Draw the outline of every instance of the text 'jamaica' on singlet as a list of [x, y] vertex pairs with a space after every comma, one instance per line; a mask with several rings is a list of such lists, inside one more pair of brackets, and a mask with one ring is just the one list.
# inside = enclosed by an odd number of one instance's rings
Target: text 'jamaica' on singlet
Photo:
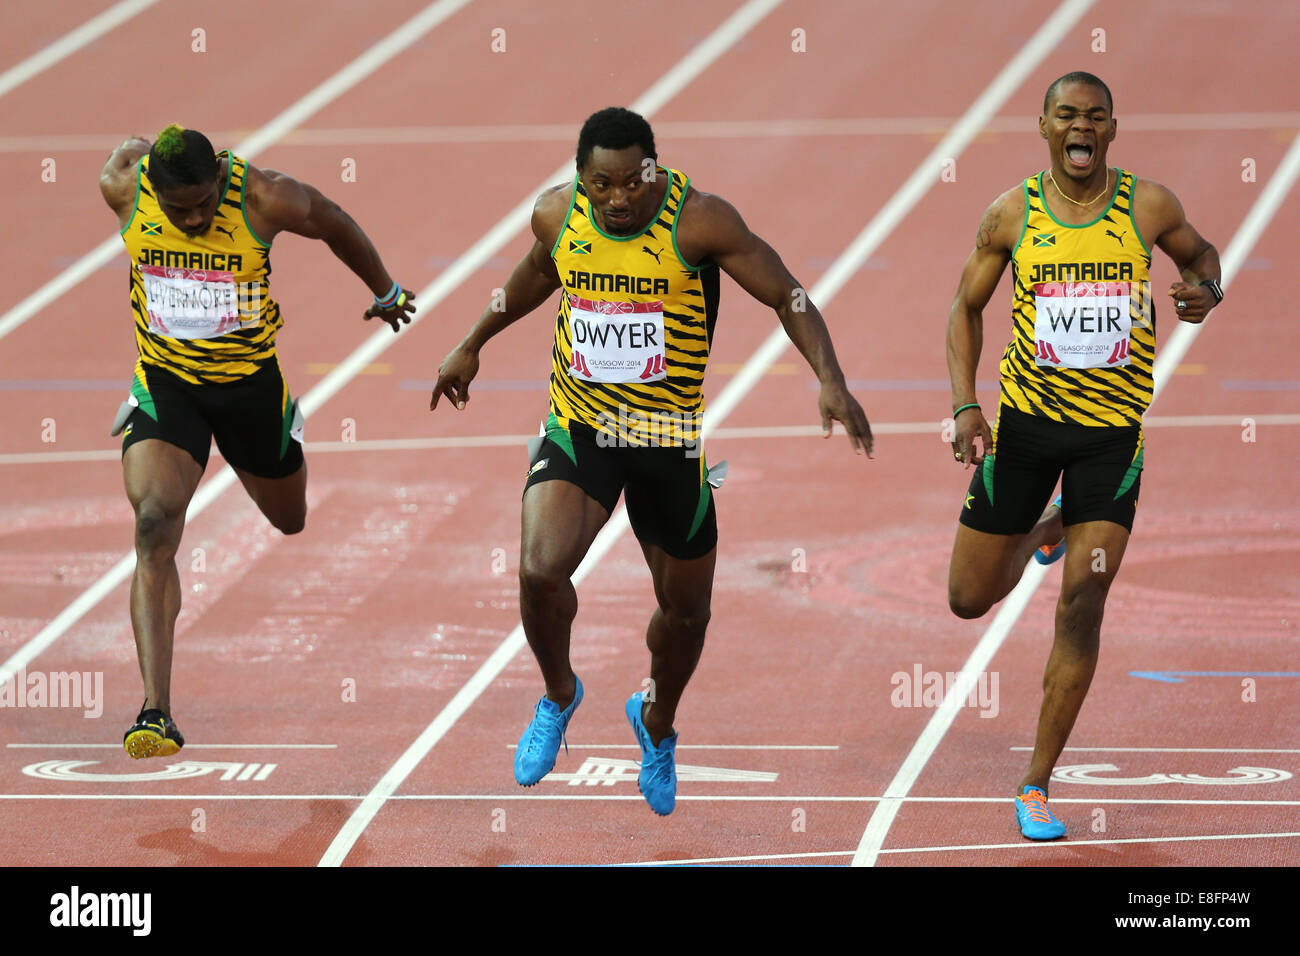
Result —
[[254, 233], [244, 213], [246, 161], [224, 150], [218, 156], [227, 158], [227, 171], [215, 216], [206, 234], [192, 238], [182, 233], [163, 213], [148, 175], [148, 155], [140, 159], [137, 172], [137, 196], [132, 216], [121, 232], [131, 260], [130, 298], [140, 362], [163, 368], [193, 384], [233, 382], [252, 374], [275, 359], [275, 336], [283, 321], [279, 307], [269, 296], [270, 246]]
[[613, 236], [603, 232], [590, 215], [588, 195], [576, 179], [570, 208], [552, 253], [563, 286], [556, 326], [550, 386], [551, 413], [562, 428], [574, 420], [610, 435], [620, 434], [635, 444], [656, 444], [671, 422], [689, 421], [684, 438], [695, 439], [703, 404], [702, 386], [716, 317], [719, 291], [718, 266], [708, 262], [692, 267], [681, 257], [676, 240], [677, 219], [690, 179], [679, 171], [658, 166], [657, 175], [670, 177], [662, 205], [646, 228], [633, 236]]
[[1097, 426], [1139, 425], [1152, 397], [1156, 318], [1149, 285], [1150, 251], [1138, 230], [1131, 211], [1134, 175], [1117, 169], [1117, 183], [1109, 204], [1095, 220], [1076, 227], [1059, 222], [1043, 200], [1043, 173], [1024, 181], [1026, 215], [1022, 235], [1013, 252], [1013, 337], [1001, 361], [1002, 400], [1020, 411], [1058, 421]]

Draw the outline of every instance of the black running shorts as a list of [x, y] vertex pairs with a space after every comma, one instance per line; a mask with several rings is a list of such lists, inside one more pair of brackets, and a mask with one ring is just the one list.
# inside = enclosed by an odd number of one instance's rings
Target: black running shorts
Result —
[[639, 447], [616, 444], [613, 439], [580, 422], [572, 421], [565, 429], [552, 418], [548, 421], [545, 438], [531, 458], [525, 489], [545, 481], [561, 479], [577, 486], [611, 513], [624, 492], [631, 526], [639, 541], [659, 547], [672, 558], [689, 561], [707, 555], [717, 543], [716, 513], [701, 444], [688, 447]]
[[1139, 492], [1144, 450], [1142, 426], [1088, 426], [1072, 423], [1062, 423], [1021, 412], [1002, 404], [993, 428], [993, 447], [973, 476], [960, 515], [961, 524], [991, 534], [1025, 534], [1033, 528], [1045, 509], [1060, 477], [1062, 485], [1064, 524], [1071, 525], [1100, 520], [1115, 522], [1131, 532]]
[[295, 473], [303, 464], [301, 427], [295, 427], [297, 404], [290, 395], [277, 362], [273, 362], [251, 375], [227, 384], [192, 384], [163, 369], [142, 362], [139, 366], [146, 381], [134, 380], [131, 393], [137, 407], [133, 408], [123, 431], [122, 452], [142, 440], [158, 439], [188, 451], [201, 468], [206, 467], [213, 439], [228, 464], [262, 478], [283, 478]]

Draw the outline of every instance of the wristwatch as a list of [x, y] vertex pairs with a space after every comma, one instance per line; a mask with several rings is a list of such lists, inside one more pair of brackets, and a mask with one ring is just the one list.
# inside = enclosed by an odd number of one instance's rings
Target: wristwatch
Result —
[[1201, 282], [1200, 285], [1208, 288], [1215, 299], [1216, 306], [1223, 300], [1224, 296], [1219, 280], [1213, 279], [1208, 279]]

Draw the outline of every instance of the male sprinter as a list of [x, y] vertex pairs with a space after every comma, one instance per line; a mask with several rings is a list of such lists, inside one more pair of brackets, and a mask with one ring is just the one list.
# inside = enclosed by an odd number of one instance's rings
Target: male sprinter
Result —
[[204, 471], [213, 438], [258, 507], [278, 530], [290, 535], [304, 528], [306, 472], [301, 446], [301, 419], [278, 365], [273, 342], [284, 317], [269, 295], [270, 247], [277, 233], [288, 232], [323, 241], [377, 296], [364, 316], [381, 318], [396, 331], [414, 309], [414, 296], [393, 282], [368, 238], [344, 211], [313, 188], [272, 170], [261, 171], [228, 151], [216, 152], [203, 134], [171, 124], [153, 142], [133, 137], [113, 151], [100, 177], [102, 195], [117, 216], [130, 259], [130, 297], [139, 356], [129, 397], [113, 430], [123, 433], [124, 486], [135, 513], [136, 566], [131, 586], [131, 617], [146, 697], [140, 714], [125, 736], [124, 747], [133, 758], [173, 755], [185, 742], [171, 717], [170, 682], [174, 626], [182, 602], [174, 557], [182, 535], [186, 509]]
[[[1047, 808], [1048, 783], [1094, 674], [1106, 594], [1120, 566], [1133, 523], [1143, 463], [1142, 415], [1152, 399], [1156, 315], [1149, 288], [1150, 248], [1157, 245], [1173, 260], [1183, 278], [1168, 289], [1179, 319], [1199, 324], [1222, 297], [1218, 253], [1188, 222], [1177, 199], [1167, 188], [1106, 164], [1108, 147], [1117, 134], [1111, 94], [1103, 82], [1091, 74], [1075, 71], [1056, 80], [1047, 90], [1038, 128], [1049, 147], [1051, 167], [1002, 194], [988, 209], [979, 227], [975, 248], [966, 262], [948, 320], [947, 349], [956, 429], [953, 450], [956, 462], [978, 466], [964, 500], [950, 566], [949, 605], [960, 618], [978, 618], [1013, 589], [1031, 555], [1044, 549], [1043, 564], [1065, 554], [1064, 571], [1033, 756], [1014, 803], [1022, 834], [1032, 840], [1064, 836], [1065, 827]], [[974, 381], [983, 339], [983, 312], [1009, 260], [1013, 266], [1012, 338], [1001, 360], [1001, 398], [993, 430], [978, 405]], [[1062, 472], [1062, 496], [1044, 509]]]
[[709, 472], [698, 444], [703, 382], [717, 310], [720, 269], [775, 313], [821, 382], [819, 405], [826, 436], [833, 420], [843, 422], [855, 451], [870, 454], [873, 440], [863, 410], [848, 392], [823, 319], [767, 242], [752, 234], [737, 211], [721, 198], [694, 189], [685, 173], [658, 165], [652, 129], [640, 115], [611, 107], [591, 115], [579, 132], [575, 181], [549, 189], [537, 200], [531, 222], [536, 241], [505, 284], [504, 311], [487, 310], [440, 368], [430, 407], [443, 395], [463, 409], [484, 343], [561, 290], [550, 377], [550, 412], [541, 444], [532, 456], [523, 497], [520, 575], [521, 619], [547, 688], [516, 751], [515, 774], [520, 785], [532, 786], [551, 770], [567, 725], [583, 697], [582, 685], [570, 668], [569, 643], [578, 600], [570, 578], [625, 490], [629, 518], [651, 572], [658, 604], [647, 629], [653, 694], [634, 693], [624, 708], [641, 748], [640, 790], [656, 814], [668, 815], [676, 802], [674, 711], [700, 656], [709, 617], [717, 534]]

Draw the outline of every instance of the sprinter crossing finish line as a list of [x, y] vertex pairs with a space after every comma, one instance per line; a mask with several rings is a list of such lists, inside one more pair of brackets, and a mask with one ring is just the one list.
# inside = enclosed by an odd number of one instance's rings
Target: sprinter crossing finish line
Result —
[[[1152, 400], [1156, 313], [1150, 292], [1151, 246], [1162, 248], [1183, 275], [1168, 291], [1180, 320], [1199, 323], [1222, 298], [1218, 252], [1189, 224], [1176, 197], [1164, 186], [1106, 166], [1107, 151], [1117, 132], [1110, 90], [1094, 75], [1077, 71], [1059, 78], [1047, 89], [1039, 129], [1049, 148], [1051, 167], [1001, 195], [984, 215], [950, 312], [946, 342], [956, 426], [952, 449], [956, 462], [978, 466], [964, 498], [950, 566], [949, 603], [959, 618], [978, 618], [1015, 588], [1031, 555], [1044, 564], [1066, 558], [1033, 756], [1014, 800], [1018, 825], [1026, 839], [1055, 839], [1066, 831], [1047, 805], [1049, 779], [1081, 708], [1096, 666], [1106, 596], [1123, 559], [1137, 504], [1144, 451], [1142, 416]], [[982, 333], [982, 314], [1009, 261], [1014, 269], [1013, 334], [1001, 361], [1001, 398], [992, 430], [974, 396]], [[1063, 494], [1047, 505], [1059, 477]]]
[[131, 138], [112, 153], [100, 176], [101, 193], [117, 218], [130, 261], [130, 303], [139, 355], [129, 392], [111, 432], [122, 437], [124, 484], [135, 514], [136, 565], [131, 585], [131, 619], [146, 697], [140, 713], [124, 735], [124, 748], [134, 759], [172, 755], [185, 744], [171, 713], [170, 684], [175, 622], [182, 603], [176, 557], [189, 503], [205, 469], [213, 440], [263, 514], [284, 535], [302, 531], [306, 516], [306, 467], [301, 447], [303, 422], [278, 363], [275, 340], [284, 319], [269, 289], [271, 244], [281, 231], [321, 240], [374, 292], [374, 303], [363, 315], [382, 319], [397, 331], [415, 309], [414, 297], [392, 280], [370, 240], [350, 216], [315, 189], [274, 170], [260, 170], [225, 149], [218, 154], [203, 133], [172, 124], [153, 141]]
[[873, 439], [863, 410], [847, 390], [824, 321], [770, 246], [751, 232], [735, 209], [721, 199], [694, 189], [685, 173], [659, 165], [652, 131], [641, 115], [613, 107], [590, 116], [578, 136], [576, 180], [548, 190], [536, 203], [531, 222], [536, 241], [506, 283], [503, 311], [488, 310], [441, 365], [430, 408], [444, 395], [463, 410], [484, 343], [561, 290], [552, 355], [549, 416], [531, 454], [523, 499], [520, 584], [522, 624], [547, 687], [517, 748], [513, 770], [518, 784], [532, 787], [553, 768], [566, 729], [584, 693], [570, 665], [568, 645], [578, 600], [570, 579], [624, 492], [628, 516], [652, 574], [658, 604], [647, 631], [652, 693], [633, 692], [623, 708], [642, 752], [638, 785], [653, 811], [666, 816], [675, 807], [675, 709], [699, 658], [709, 617], [717, 535], [711, 478], [700, 444], [702, 386], [717, 314], [720, 269], [758, 300], [771, 307], [821, 382], [819, 405], [826, 436], [833, 420], [843, 423], [856, 452], [870, 454]]

